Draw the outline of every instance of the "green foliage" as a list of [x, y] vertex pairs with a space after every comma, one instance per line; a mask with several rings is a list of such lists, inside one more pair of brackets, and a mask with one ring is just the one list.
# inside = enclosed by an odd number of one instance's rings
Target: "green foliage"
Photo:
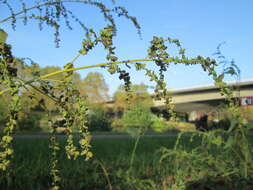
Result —
[[87, 119], [87, 124], [89, 131], [110, 131], [111, 129], [111, 120], [109, 116], [107, 115], [106, 110], [102, 107], [104, 106], [98, 105], [93, 105], [89, 110], [88, 116]]
[[[2, 40], [0, 44], [0, 95], [9, 93], [8, 116], [4, 130], [4, 134], [0, 142], [0, 169], [4, 172], [6, 178], [10, 180], [13, 155], [13, 133], [17, 127], [19, 114], [22, 109], [21, 105], [22, 101], [20, 94], [25, 95], [24, 91], [32, 89], [43, 96], [38, 98], [39, 107], [45, 110], [48, 116], [48, 121], [52, 130], [52, 136], [50, 146], [51, 150], [50, 175], [50, 189], [60, 189], [60, 178], [58, 157], [59, 153], [59, 144], [55, 135], [57, 127], [53, 126], [50, 111], [44, 99], [44, 95], [53, 102], [62, 115], [67, 134], [67, 142], [64, 148], [69, 160], [78, 160], [81, 155], [84, 160], [90, 160], [93, 155], [90, 149], [90, 136], [87, 125], [88, 112], [87, 100], [78, 89], [75, 82], [80, 80], [73, 73], [78, 70], [99, 67], [106, 68], [112, 74], [118, 73], [120, 80], [124, 80], [124, 88], [127, 102], [130, 103], [134, 96], [131, 90], [132, 85], [128, 69], [132, 69], [129, 64], [133, 65], [137, 71], [143, 70], [150, 80], [156, 83], [155, 90], [155, 98], [164, 101], [166, 108], [171, 120], [177, 120], [176, 115], [173, 111], [172, 99], [166, 87], [165, 73], [171, 64], [200, 65], [207, 74], [213, 78], [215, 85], [219, 87], [227, 102], [226, 108], [230, 116], [230, 127], [224, 136], [218, 136], [215, 130], [205, 133], [197, 132], [190, 137], [189, 145], [197, 135], [201, 141], [189, 151], [181, 142], [183, 133], [179, 134], [172, 150], [162, 147], [159, 163], [162, 166], [157, 174], [165, 173], [162, 179], [148, 180], [146, 175], [139, 178], [135, 177], [133, 164], [141, 133], [151, 126], [154, 121], [151, 111], [142, 104], [137, 104], [125, 113], [122, 119], [124, 125], [133, 136], [137, 136], [130, 161], [130, 168], [125, 172], [121, 167], [117, 173], [117, 177], [122, 179], [119, 186], [125, 189], [187, 189], [189, 182], [196, 183], [205, 179], [209, 182], [218, 177], [221, 180], [241, 179], [237, 181], [250, 181], [253, 177], [253, 153], [251, 149], [252, 145], [248, 140], [247, 135], [249, 131], [247, 119], [241, 113], [237, 102], [233, 100], [233, 90], [223, 80], [226, 75], [239, 75], [240, 73], [235, 64], [224, 59], [218, 47], [217, 60], [200, 56], [188, 58], [179, 40], [169, 38], [153, 37], [148, 48], [147, 57], [143, 59], [118, 61], [113, 40], [117, 30], [114, 19], [115, 16], [122, 16], [131, 20], [139, 32], [140, 27], [135, 18], [129, 15], [127, 11], [121, 7], [108, 8], [99, 1], [49, 1], [38, 1], [30, 7], [23, 1], [18, 1], [21, 8], [16, 10], [9, 0], [0, 1], [1, 3], [10, 9], [11, 15], [0, 21], [0, 24], [10, 21], [14, 30], [18, 19], [22, 19], [25, 25], [28, 19], [34, 19], [39, 21], [39, 28], [44, 23], [55, 28], [55, 44], [59, 46], [59, 29], [62, 18], [65, 22], [67, 27], [71, 29], [69, 18], [73, 18], [85, 30], [86, 34], [82, 43], [82, 47], [72, 61], [66, 63], [62, 70], [51, 70], [47, 73], [40, 73], [34, 63], [29, 69], [32, 75], [20, 75], [22, 70], [17, 59], [12, 55], [11, 47]], [[84, 4], [99, 8], [108, 24], [97, 32], [84, 26], [80, 20], [64, 5], [69, 2]], [[82, 55], [86, 55], [99, 44], [103, 46], [107, 53], [106, 59], [110, 62], [95, 65], [91, 65], [75, 68], [73, 63]], [[178, 51], [174, 56], [169, 53], [167, 44], [174, 44]], [[153, 62], [158, 69], [158, 73], [146, 67], [145, 62]], [[79, 128], [80, 138], [77, 143], [74, 139], [73, 127]], [[225, 63], [223, 71], [219, 74], [216, 70], [218, 63]], [[155, 119], [155, 126], [160, 129], [165, 123], [159, 120]], [[106, 168], [100, 164], [108, 182], [110, 180]], [[122, 69], [118, 64], [125, 64], [127, 69]], [[96, 111], [99, 116], [103, 119], [103, 112]], [[171, 166], [162, 171], [163, 164]], [[59, 81], [53, 77], [57, 75], [61, 76]], [[38, 97], [36, 93], [32, 93], [32, 98]], [[97, 173], [97, 180], [101, 177]], [[212, 190], [216, 187], [207, 187]], [[11, 182], [7, 186], [11, 186]]]
[[124, 127], [124, 123], [122, 119], [123, 118], [117, 118], [113, 119], [111, 126], [113, 132], [126, 132], [126, 128]]
[[153, 131], [161, 133], [171, 133], [173, 134], [181, 132], [195, 132], [195, 125], [191, 123], [176, 121], [166, 121], [164, 118], [158, 117], [154, 115], [153, 118], [153, 122], [151, 128]]
[[44, 113], [34, 112], [36, 111], [31, 111], [30, 113], [26, 113], [26, 115], [25, 115], [18, 120], [18, 130], [23, 131], [39, 131], [41, 130], [40, 125], [40, 121], [43, 117]]
[[108, 93], [109, 89], [102, 74], [98, 72], [89, 72], [86, 76], [80, 83], [79, 85], [78, 85], [80, 89], [79, 89], [81, 94], [87, 97], [88, 101], [92, 103], [102, 103], [108, 101], [109, 97]]
[[182, 132], [194, 132], [196, 128], [195, 125], [195, 124], [187, 122], [173, 121], [169, 121], [168, 124], [169, 125], [175, 129], [176, 130], [178, 130]]
[[8, 35], [4, 30], [0, 29], [0, 43], [5, 43]]
[[152, 121], [153, 121], [151, 127], [152, 130], [156, 132], [162, 133], [167, 132], [172, 132], [177, 130], [173, 127], [175, 126], [169, 125], [168, 121], [165, 121], [164, 118], [158, 117], [154, 115], [153, 114]]
[[[205, 189], [216, 190], [224, 189], [227, 190], [237, 190], [241, 188], [244, 190], [252, 188], [252, 181], [244, 180], [238, 176], [230, 173], [238, 170], [232, 167], [236, 165], [223, 165], [232, 161], [233, 157], [225, 154], [213, 147], [209, 154], [212, 154], [219, 159], [220, 164], [216, 167], [212, 164], [216, 161], [211, 159], [208, 155], [202, 154], [200, 149], [193, 157], [186, 157], [186, 152], [190, 152], [202, 143], [201, 136], [195, 136], [191, 142], [191, 137], [183, 135], [177, 147], [184, 147], [185, 152], [180, 151], [177, 158], [178, 162], [174, 159], [169, 160], [169, 156], [160, 161], [161, 155], [168, 153], [159, 148], [164, 147], [171, 152], [175, 152], [173, 148], [176, 142], [176, 136], [169, 137], [154, 137], [142, 138], [137, 146], [136, 157], [133, 162], [132, 172], [128, 172], [130, 165], [131, 153], [136, 139], [130, 138], [95, 138], [91, 140], [92, 150], [95, 159], [84, 163], [83, 159], [78, 159], [74, 162], [67, 159], [64, 151], [59, 151], [58, 156], [60, 167], [60, 174], [61, 180], [60, 185], [61, 189], [73, 189], [77, 190], [90, 189], [110, 189], [108, 181], [99, 162], [102, 164], [107, 173], [112, 189], [136, 189], [140, 190], [153, 189], [165, 190], [172, 189], [180, 189], [201, 190]], [[51, 158], [48, 148], [49, 141], [46, 139], [39, 139], [36, 137], [28, 139], [17, 139], [14, 143], [14, 149], [16, 154], [13, 161], [14, 164], [13, 171], [9, 177], [13, 181], [8, 187], [7, 182], [8, 178], [2, 173], [0, 173], [0, 184], [3, 189], [22, 190], [45, 189], [49, 189], [50, 183], [50, 179], [48, 174], [50, 170], [49, 165]], [[65, 140], [60, 138], [59, 143], [60, 149], [64, 149]], [[249, 135], [249, 141], [252, 145], [252, 137]], [[177, 175], [171, 175], [178, 171]], [[223, 173], [222, 176], [215, 174]], [[196, 154], [200, 152], [200, 157]]]
[[3, 125], [7, 115], [8, 110], [6, 109], [6, 105], [7, 106], [5, 101], [3, 100], [6, 100], [2, 97], [0, 97], [0, 125], [2, 126]]
[[0, 72], [1, 74], [0, 79], [0, 83], [1, 87], [2, 85], [6, 86], [10, 88], [10, 103], [8, 104], [9, 110], [8, 117], [6, 121], [6, 125], [3, 131], [4, 131], [4, 135], [1, 140], [0, 143], [0, 170], [6, 171], [10, 167], [11, 163], [11, 158], [12, 160], [14, 149], [13, 151], [12, 145], [13, 137], [11, 136], [17, 126], [17, 122], [18, 114], [21, 108], [20, 101], [19, 90], [20, 92], [20, 84], [16, 83], [15, 79], [13, 78], [17, 76], [17, 69], [15, 68], [15, 64], [13, 56], [11, 51], [11, 47], [8, 45], [4, 43], [0, 43]]
[[152, 116], [153, 116], [150, 110], [147, 106], [140, 104], [137, 103], [126, 112], [124, 114], [122, 118], [122, 122], [124, 123], [125, 128], [127, 128], [128, 132], [129, 132], [135, 136], [138, 134], [142, 133], [151, 127], [153, 121], [152, 120]]
[[[67, 27], [71, 29], [69, 18], [73, 18], [86, 32], [86, 39], [84, 40], [83, 47], [75, 58], [64, 66], [64, 72], [58, 70], [45, 74], [33, 70], [31, 78], [19, 78], [18, 71], [20, 68], [16, 67], [11, 51], [11, 47], [4, 43], [0, 43], [0, 70], [1, 76], [0, 85], [4, 86], [0, 93], [11, 92], [10, 114], [5, 129], [5, 135], [0, 144], [1, 148], [0, 161], [0, 169], [5, 170], [8, 168], [12, 154], [11, 141], [6, 141], [5, 139], [13, 138], [10, 136], [16, 127], [18, 118], [18, 113], [20, 110], [20, 88], [25, 87], [26, 90], [32, 89], [53, 101], [57, 106], [63, 116], [67, 133], [67, 144], [65, 147], [68, 159], [77, 159], [78, 156], [84, 156], [86, 161], [91, 158], [93, 154], [89, 151], [90, 145], [89, 146], [90, 136], [87, 130], [85, 118], [87, 110], [86, 106], [85, 99], [76, 88], [74, 81], [73, 64], [78, 57], [82, 54], [84, 55], [96, 45], [101, 42], [108, 51], [108, 60], [115, 60], [114, 51], [112, 44], [112, 37], [116, 35], [116, 27], [113, 14], [117, 16], [122, 16], [131, 20], [139, 31], [140, 28], [134, 17], [130, 16], [126, 10], [122, 7], [115, 7], [109, 10], [103, 3], [96, 1], [70, 1], [73, 3], [85, 4], [97, 7], [102, 11], [104, 18], [111, 24], [100, 31], [100, 36], [97, 36], [92, 29], [87, 29], [85, 25], [65, 6], [66, 1], [52, 1], [48, 0], [42, 2], [38, 1], [28, 6], [25, 2], [20, 1], [21, 8], [17, 5], [13, 6], [12, 2], [6, 1], [1, 1], [0, 4], [5, 4], [9, 9], [12, 15], [0, 21], [1, 24], [10, 21], [14, 30], [15, 28], [17, 19], [22, 18], [25, 26], [28, 20], [37, 19], [41, 30], [44, 23], [55, 28], [55, 40], [56, 46], [59, 46], [59, 29], [62, 18], [64, 20]], [[51, 165], [52, 189], [59, 189], [59, 183], [57, 155], [56, 149], [53, 148]], [[39, 103], [39, 107], [47, 111], [49, 124], [52, 123], [50, 113], [43, 97], [38, 99]], [[73, 138], [73, 126], [78, 127], [81, 138], [78, 145], [75, 145]], [[53, 79], [54, 75], [65, 73], [61, 81]], [[57, 142], [55, 138], [52, 142], [51, 147], [57, 147]], [[53, 134], [57, 131], [55, 127], [51, 125]], [[30, 97], [34, 98], [37, 94], [33, 93]], [[89, 38], [93, 35], [95, 35], [93, 41]]]
[[131, 91], [131, 100], [132, 101], [128, 102], [126, 100], [128, 97], [128, 92], [126, 92], [124, 86], [122, 85], [119, 86], [117, 90], [114, 94], [114, 101], [113, 108], [115, 112], [121, 112], [126, 111], [129, 107], [130, 106], [139, 103], [139, 104], [143, 104], [149, 107], [150, 107], [153, 105], [153, 101], [151, 96], [148, 92], [148, 86], [142, 83], [140, 84], [132, 84], [130, 85]]

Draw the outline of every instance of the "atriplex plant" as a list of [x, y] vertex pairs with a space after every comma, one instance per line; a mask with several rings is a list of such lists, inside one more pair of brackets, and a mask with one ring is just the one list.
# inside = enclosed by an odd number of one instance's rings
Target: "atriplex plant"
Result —
[[[19, 1], [22, 7], [20, 11], [15, 12], [11, 4], [6, 0], [0, 0], [0, 3], [7, 6], [12, 15], [0, 21], [0, 24], [10, 21], [14, 30], [17, 19], [22, 19], [25, 25], [32, 19], [38, 20], [40, 29], [44, 23], [55, 28], [55, 42], [58, 47], [59, 43], [59, 35], [60, 19], [64, 19], [67, 27], [71, 29], [69, 18], [79, 23], [84, 30], [86, 35], [82, 43], [82, 47], [73, 60], [66, 64], [63, 69], [55, 72], [44, 75], [40, 75], [38, 71], [34, 70], [32, 79], [28, 80], [24, 80], [18, 76], [18, 69], [16, 66], [16, 61], [11, 52], [11, 46], [2, 41], [0, 45], [0, 96], [8, 93], [11, 97], [11, 101], [9, 109], [9, 114], [2, 138], [0, 144], [0, 169], [7, 172], [7, 177], [11, 171], [11, 160], [14, 150], [12, 149], [13, 135], [17, 124], [18, 116], [21, 107], [19, 94], [24, 90], [31, 88], [51, 99], [58, 107], [66, 122], [64, 125], [67, 129], [67, 144], [65, 148], [68, 158], [75, 160], [79, 156], [84, 156], [85, 160], [91, 159], [92, 155], [90, 151], [90, 135], [85, 124], [85, 118], [87, 110], [85, 97], [81, 96], [73, 82], [73, 72], [78, 70], [99, 67], [105, 68], [112, 74], [119, 73], [119, 79], [124, 81], [125, 89], [128, 93], [128, 100], [131, 100], [131, 83], [129, 74], [126, 70], [121, 68], [119, 64], [124, 64], [130, 69], [135, 68], [137, 71], [144, 70], [147, 76], [156, 83], [156, 98], [164, 100], [171, 119], [176, 119], [170, 95], [166, 88], [165, 73], [171, 64], [183, 64], [187, 66], [196, 65], [200, 65], [214, 80], [216, 85], [220, 87], [222, 95], [226, 96], [228, 104], [228, 108], [232, 115], [232, 124], [228, 132], [235, 134], [226, 140], [215, 135], [215, 133], [201, 133], [203, 136], [203, 141], [200, 147], [206, 153], [202, 145], [208, 146], [214, 144], [218, 146], [225, 145], [228, 150], [234, 154], [239, 170], [237, 173], [244, 178], [249, 178], [252, 173], [252, 156], [246, 136], [248, 129], [245, 127], [247, 123], [240, 115], [240, 111], [236, 101], [234, 101], [232, 91], [223, 80], [224, 76], [228, 74], [236, 75], [236, 71], [233, 65], [228, 66], [220, 75], [215, 71], [218, 64], [215, 59], [207, 58], [200, 56], [189, 58], [185, 55], [185, 50], [177, 39], [154, 37], [148, 50], [148, 58], [118, 61], [113, 43], [113, 39], [116, 35], [117, 30], [114, 20], [114, 14], [130, 19], [140, 34], [140, 27], [135, 18], [128, 15], [128, 12], [122, 7], [115, 6], [111, 9], [106, 7], [103, 3], [97, 1], [87, 0], [50, 0], [38, 1], [30, 7], [21, 0]], [[108, 23], [109, 24], [98, 32], [88, 28], [65, 6], [68, 3], [76, 3], [85, 4], [98, 7]], [[74, 64], [81, 55], [87, 55], [97, 44], [102, 44], [105, 50], [108, 51], [107, 58], [108, 62], [100, 64], [80, 67], [74, 67]], [[58, 168], [57, 152], [60, 150], [55, 135], [51, 139], [52, 158], [51, 169], [52, 182], [51, 185], [52, 189], [59, 189], [60, 180]], [[162, 159], [169, 155], [175, 158], [184, 155], [185, 159], [194, 157], [195, 153], [184, 153], [176, 144], [175, 151], [171, 151], [166, 150]], [[78, 147], [74, 142], [72, 128], [74, 127], [79, 127], [81, 138]], [[168, 53], [166, 43], [173, 44], [178, 48], [178, 53], [175, 57]], [[65, 79], [62, 81], [53, 80], [51, 77], [61, 73], [65, 73]], [[159, 72], [157, 75], [154, 70], [149, 69], [147, 63], [153, 64], [159, 68]], [[48, 121], [52, 124], [50, 113], [48, 111]], [[55, 134], [56, 128], [52, 126], [52, 133]], [[40, 102], [43, 107], [43, 98]]]

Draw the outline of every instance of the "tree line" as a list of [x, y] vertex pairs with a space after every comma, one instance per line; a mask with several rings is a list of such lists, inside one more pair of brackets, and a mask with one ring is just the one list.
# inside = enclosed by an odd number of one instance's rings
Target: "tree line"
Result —
[[[90, 108], [92, 112], [96, 113], [96, 117], [92, 116], [89, 116], [93, 123], [102, 123], [98, 118], [103, 118], [103, 115], [107, 114], [104, 118], [111, 116], [122, 116], [123, 112], [139, 102], [141, 102], [149, 107], [152, 106], [153, 101], [148, 91], [148, 86], [142, 83], [140, 84], [131, 84], [131, 102], [126, 101], [128, 95], [124, 88], [124, 85], [120, 85], [111, 97], [109, 93], [109, 87], [105, 80], [104, 76], [98, 72], [89, 72], [83, 79], [80, 74], [75, 72], [72, 81], [75, 86], [79, 89], [81, 96], [86, 98], [87, 104]], [[41, 84], [33, 84], [33, 87], [26, 87], [22, 89], [20, 93], [21, 101], [21, 110], [19, 114], [19, 130], [33, 129], [38, 127], [41, 123], [37, 123], [45, 116], [44, 110], [46, 109], [57, 115], [58, 111], [57, 105], [48, 97], [38, 91], [37, 89], [41, 88]], [[29, 59], [23, 59], [15, 58], [15, 64], [18, 69], [17, 78], [24, 81], [31, 80], [34, 75], [43, 75], [60, 70], [60, 68], [56, 66], [49, 66], [43, 67]], [[0, 122], [3, 127], [5, 119], [9, 112], [8, 107], [8, 103], [11, 97], [7, 94], [0, 97]], [[59, 74], [51, 77], [42, 85], [48, 86], [49, 84], [53, 86], [63, 80], [64, 76], [63, 74]], [[108, 101], [113, 103], [107, 106]], [[0, 86], [0, 90], [5, 88]]]

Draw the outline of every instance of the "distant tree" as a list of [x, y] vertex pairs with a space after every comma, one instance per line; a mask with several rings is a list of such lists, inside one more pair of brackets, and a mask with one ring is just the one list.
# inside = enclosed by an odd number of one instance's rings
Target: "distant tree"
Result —
[[107, 101], [109, 99], [109, 95], [108, 93], [109, 89], [102, 74], [98, 72], [89, 72], [86, 77], [81, 81], [80, 86], [80, 93], [86, 96], [87, 96], [88, 101], [92, 103], [99, 103]]
[[[148, 92], [148, 86], [142, 83], [141, 84], [137, 84], [131, 85], [132, 95], [132, 97], [130, 103], [133, 105], [137, 103], [141, 103], [144, 104], [149, 107], [153, 105], [153, 103], [152, 98]], [[114, 105], [114, 110], [117, 111], [123, 111], [127, 108], [129, 107], [128, 103], [126, 102], [127, 94], [125, 90], [123, 85], [120, 85], [117, 91], [115, 92], [114, 97], [115, 102]]]
[[[47, 66], [39, 69], [40, 71], [40, 75], [43, 75], [51, 73], [57, 71], [61, 70], [61, 68], [56, 66]], [[64, 79], [64, 75], [65, 74], [61, 73], [50, 77], [48, 78], [52, 80], [51, 83], [53, 80], [57, 80], [62, 81]], [[74, 74], [73, 72], [73, 83], [79, 85], [81, 84], [79, 84], [81, 80], [81, 79], [79, 74], [75, 72]]]
[[[44, 89], [47, 85], [51, 85], [57, 89], [59, 87], [57, 87], [61, 82], [64, 78], [64, 74], [58, 74], [58, 75], [50, 77], [43, 83], [33, 84], [33, 86], [31, 87], [27, 87], [23, 90], [21, 95], [22, 107], [23, 112], [26, 113], [26, 110], [34, 109], [37, 110], [43, 109], [43, 105], [44, 106], [49, 110], [55, 110], [58, 108], [55, 104], [50, 98], [39, 91], [35, 89], [42, 89], [44, 84]], [[41, 67], [37, 64], [34, 63], [29, 65], [21, 62], [18, 64], [21, 69], [19, 71], [19, 78], [22, 79], [30, 80], [34, 75], [36, 73], [39, 75], [44, 75], [60, 70], [60, 68], [56, 66], [51, 66]], [[81, 81], [80, 75], [77, 73], [73, 73], [73, 81], [72, 81], [75, 85], [79, 86]], [[54, 93], [55, 96], [57, 96], [62, 92], [59, 90], [55, 90]]]

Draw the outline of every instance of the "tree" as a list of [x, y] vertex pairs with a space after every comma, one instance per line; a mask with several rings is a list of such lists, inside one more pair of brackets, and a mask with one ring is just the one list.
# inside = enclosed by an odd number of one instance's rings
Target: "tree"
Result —
[[86, 77], [82, 80], [79, 87], [80, 89], [80, 93], [83, 95], [87, 96], [89, 102], [94, 103], [104, 103], [104, 102], [109, 100], [109, 96], [108, 93], [109, 89], [102, 74], [98, 72], [89, 72]]
[[[131, 85], [131, 96], [132, 96], [130, 101], [131, 105], [133, 105], [137, 103], [145, 104], [146, 106], [150, 107], [153, 105], [153, 101], [151, 96], [148, 92], [148, 86], [142, 83], [140, 84], [135, 84]], [[122, 111], [126, 110], [129, 106], [129, 103], [127, 102], [126, 101], [128, 95], [127, 94], [123, 85], [121, 85], [117, 88], [119, 89], [114, 93], [114, 105], [113, 107], [115, 111]]]
[[[57, 110], [57, 105], [47, 96], [37, 90], [38, 89], [45, 88], [48, 86], [52, 86], [52, 88], [55, 88], [54, 92], [54, 96], [59, 96], [61, 90], [57, 90], [59, 82], [63, 81], [64, 77], [64, 73], [50, 77], [43, 83], [35, 83], [31, 86], [29, 86], [23, 89], [21, 93], [22, 109], [22, 113], [27, 113], [25, 110], [43, 110], [46, 108], [51, 111], [53, 111]], [[16, 60], [16, 66], [18, 69], [18, 78], [25, 81], [28, 80], [32, 80], [35, 76], [33, 75], [43, 76], [41, 75], [46, 75], [50, 73], [59, 71], [62, 68], [55, 66], [51, 66], [41, 67], [37, 64], [33, 62], [29, 64], [26, 63], [25, 60], [18, 59], [14, 59]], [[80, 86], [81, 79], [79, 74], [77, 73], [73, 73], [73, 76], [72, 81], [74, 85], [79, 86]]]

